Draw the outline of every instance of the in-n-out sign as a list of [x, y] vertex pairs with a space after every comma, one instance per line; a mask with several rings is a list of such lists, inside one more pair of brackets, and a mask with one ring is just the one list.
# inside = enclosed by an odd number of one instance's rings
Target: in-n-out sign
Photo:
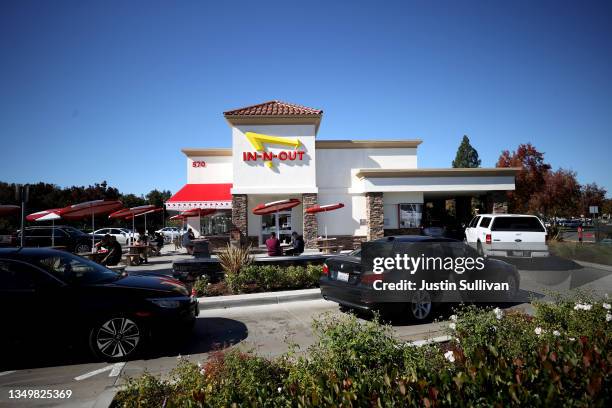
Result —
[[[273, 159], [277, 159], [281, 161], [290, 161], [303, 160], [305, 151], [297, 149], [301, 146], [299, 139], [295, 138], [282, 137], [278, 136], [273, 136], [251, 132], [246, 132], [245, 136], [254, 148], [256, 152], [243, 152], [243, 161], [252, 161], [263, 160], [268, 168], [273, 168]], [[293, 150], [284, 150], [276, 153], [265, 151], [265, 144], [268, 144], [293, 147]]]

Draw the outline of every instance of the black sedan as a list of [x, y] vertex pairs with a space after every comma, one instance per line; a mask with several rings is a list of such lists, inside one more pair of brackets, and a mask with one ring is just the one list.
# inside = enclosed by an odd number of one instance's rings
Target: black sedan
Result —
[[137, 276], [122, 275], [81, 257], [62, 251], [40, 248], [0, 248], [0, 314], [3, 324], [3, 333], [0, 342], [6, 342], [2, 350], [10, 350], [10, 344], [24, 343], [39, 346], [54, 342], [74, 342], [86, 344], [97, 357], [109, 361], [129, 359], [140, 352], [149, 339], [162, 331], [172, 333], [176, 329], [191, 329], [199, 312], [198, 303], [183, 284], [173, 278], [147, 275]]
[[[404, 314], [417, 321], [424, 321], [432, 318], [435, 307], [441, 302], [454, 302], [453, 297], [440, 290], [427, 290], [393, 291], [375, 291], [375, 283], [379, 288], [381, 281], [397, 283], [402, 281], [406, 274], [395, 274], [386, 270], [381, 274], [374, 274], [370, 271], [363, 271], [362, 250], [358, 249], [346, 255], [333, 256], [327, 259], [319, 282], [323, 298], [338, 303], [344, 308], [381, 311], [381, 313]], [[429, 281], [442, 281], [457, 282], [459, 277], [469, 283], [486, 280], [493, 282], [502, 282], [508, 285], [508, 289], [502, 292], [454, 291], [456, 302], [471, 301], [494, 302], [498, 301], [511, 302], [516, 300], [520, 283], [520, 277], [515, 267], [503, 261], [485, 258], [483, 270], [456, 275], [453, 271], [438, 270], [429, 272]], [[409, 252], [411, 247], [418, 248], [418, 255], [425, 251], [430, 256], [455, 259], [461, 257], [478, 257], [474, 250], [460, 241], [444, 237], [414, 236], [387, 236], [370, 242], [382, 244], [380, 248], [388, 253], [382, 253], [377, 256], [390, 257]]]

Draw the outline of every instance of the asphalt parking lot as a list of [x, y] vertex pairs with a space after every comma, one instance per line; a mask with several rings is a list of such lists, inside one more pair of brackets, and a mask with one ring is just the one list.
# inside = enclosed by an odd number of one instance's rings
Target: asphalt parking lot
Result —
[[[94, 361], [85, 350], [76, 348], [48, 349], [44, 348], [44, 333], [41, 333], [41, 347], [35, 349], [11, 350], [2, 356], [0, 372], [0, 406], [24, 406], [107, 407], [117, 387], [124, 383], [126, 378], [140, 375], [145, 371], [158, 375], [167, 375], [176, 365], [179, 355], [194, 361], [203, 361], [212, 352], [230, 347], [238, 347], [268, 356], [280, 355], [289, 349], [289, 342], [297, 344], [303, 351], [316, 340], [311, 329], [312, 320], [324, 313], [340, 313], [336, 304], [321, 299], [259, 306], [238, 307], [226, 309], [202, 309], [191, 337], [184, 339], [167, 338], [159, 341], [148, 350], [145, 358], [124, 363], [112, 364]], [[600, 294], [612, 293], [612, 270], [601, 269], [560, 262], [547, 264], [549, 270], [521, 267], [521, 288], [539, 297], [544, 297], [547, 290], [562, 292], [577, 288], [591, 289]], [[402, 320], [394, 322], [393, 330], [398, 337], [407, 341], [419, 340], [442, 335], [444, 323], [415, 324]], [[73, 395], [68, 399], [33, 399], [21, 400], [9, 399], [11, 391], [28, 389], [49, 390], [70, 390]], [[150, 266], [163, 273], [162, 263]], [[442, 311], [441, 320], [448, 318], [449, 311]], [[41, 310], [38, 319], [50, 318]], [[517, 307], [529, 310], [529, 305], [515, 305]]]

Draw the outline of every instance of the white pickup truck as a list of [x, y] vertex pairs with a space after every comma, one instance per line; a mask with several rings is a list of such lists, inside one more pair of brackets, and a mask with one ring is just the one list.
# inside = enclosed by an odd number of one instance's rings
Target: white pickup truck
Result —
[[538, 217], [530, 215], [502, 214], [481, 214], [474, 217], [465, 229], [465, 235], [467, 243], [476, 249], [480, 255], [504, 257], [545, 257], [550, 255], [546, 243], [546, 228]]

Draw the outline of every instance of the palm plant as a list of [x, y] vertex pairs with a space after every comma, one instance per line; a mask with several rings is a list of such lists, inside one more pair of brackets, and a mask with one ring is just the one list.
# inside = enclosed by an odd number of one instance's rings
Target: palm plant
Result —
[[237, 275], [242, 268], [250, 264], [254, 260], [250, 253], [251, 246], [244, 247], [227, 244], [226, 249], [219, 253], [218, 258], [221, 266], [226, 275]]

